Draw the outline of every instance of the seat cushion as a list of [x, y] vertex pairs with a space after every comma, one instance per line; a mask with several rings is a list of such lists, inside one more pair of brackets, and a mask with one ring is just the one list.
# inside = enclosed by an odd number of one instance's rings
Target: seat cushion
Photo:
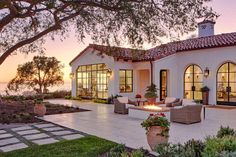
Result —
[[128, 97], [118, 97], [117, 99], [120, 103], [124, 103], [127, 104], [128, 102]]
[[179, 109], [183, 108], [183, 106], [175, 106], [174, 109]]
[[197, 104], [193, 101], [195, 100], [189, 99], [183, 99], [182, 104], [184, 106], [191, 105], [195, 105]]
[[157, 106], [162, 107], [166, 107], [166, 104], [160, 104]]
[[166, 97], [165, 100], [165, 104], [169, 103], [173, 103], [176, 99], [175, 97]]
[[133, 107], [135, 105], [130, 104], [126, 104], [126, 109], [130, 108], [128, 107]]

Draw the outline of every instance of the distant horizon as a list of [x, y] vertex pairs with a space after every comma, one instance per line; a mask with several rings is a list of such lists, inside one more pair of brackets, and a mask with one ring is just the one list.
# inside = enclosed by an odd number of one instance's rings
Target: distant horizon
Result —
[[[78, 43], [76, 38], [74, 35], [73, 30], [71, 30], [70, 37], [62, 42], [60, 40], [52, 41], [49, 37], [47, 40], [44, 46], [46, 49], [45, 54], [50, 57], [53, 56], [57, 58], [66, 67], [63, 69], [64, 77], [64, 81], [66, 82], [70, 82], [70, 78], [69, 75], [71, 70], [69, 64], [70, 61], [75, 57], [85, 48], [91, 43], [95, 43], [89, 38], [91, 37], [87, 36], [86, 37], [83, 43]], [[236, 1], [234, 0], [228, 0], [227, 3], [223, 3], [222, 0], [212, 0], [214, 1], [208, 3], [208, 5], [212, 6], [215, 11], [220, 14], [220, 17], [216, 20], [215, 29], [215, 34], [219, 34], [226, 33], [236, 32], [236, 19], [232, 15], [236, 15], [236, 11], [235, 7], [236, 5]], [[35, 53], [27, 55], [18, 53], [13, 55], [12, 55], [6, 59], [6, 60], [0, 67], [0, 82], [9, 82], [16, 74], [17, 67], [19, 64], [23, 64], [28, 61], [32, 60], [33, 56], [38, 55], [38, 53]], [[196, 31], [189, 33], [189, 34], [185, 36], [188, 37], [193, 34], [197, 34], [197, 29]], [[129, 45], [124, 45], [124, 47], [129, 47]], [[146, 47], [144, 48], [149, 48], [149, 47], [145, 45]], [[167, 39], [163, 41], [168, 41], [168, 39]]]

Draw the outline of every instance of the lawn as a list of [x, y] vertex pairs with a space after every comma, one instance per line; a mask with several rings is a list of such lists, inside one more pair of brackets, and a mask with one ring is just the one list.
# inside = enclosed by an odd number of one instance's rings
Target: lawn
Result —
[[117, 144], [113, 142], [93, 136], [87, 136], [76, 140], [64, 141], [53, 144], [47, 145], [37, 146], [33, 146], [25, 149], [13, 151], [14, 152], [2, 153], [0, 155], [0, 157], [95, 157], [109, 151], [112, 147], [116, 146]]

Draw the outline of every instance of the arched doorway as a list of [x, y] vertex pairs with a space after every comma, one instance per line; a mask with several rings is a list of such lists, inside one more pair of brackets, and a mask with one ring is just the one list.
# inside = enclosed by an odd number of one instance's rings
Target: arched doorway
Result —
[[202, 96], [201, 89], [203, 86], [203, 73], [201, 69], [198, 65], [193, 64], [189, 66], [188, 66], [186, 70], [185, 69], [184, 78], [184, 97], [187, 99], [202, 100]]
[[227, 62], [220, 66], [217, 73], [217, 104], [226, 105], [236, 105], [236, 64], [232, 62]]

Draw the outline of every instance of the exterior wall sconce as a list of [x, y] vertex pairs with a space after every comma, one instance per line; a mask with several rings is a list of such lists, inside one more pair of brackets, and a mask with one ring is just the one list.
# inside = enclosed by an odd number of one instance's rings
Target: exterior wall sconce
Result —
[[112, 70], [109, 68], [107, 71], [107, 75], [109, 78], [112, 74]]
[[72, 81], [75, 77], [75, 73], [71, 72], [70, 74], [70, 78]]
[[207, 78], [208, 77], [210, 72], [208, 67], [206, 67], [206, 69], [204, 71], [204, 77]]

